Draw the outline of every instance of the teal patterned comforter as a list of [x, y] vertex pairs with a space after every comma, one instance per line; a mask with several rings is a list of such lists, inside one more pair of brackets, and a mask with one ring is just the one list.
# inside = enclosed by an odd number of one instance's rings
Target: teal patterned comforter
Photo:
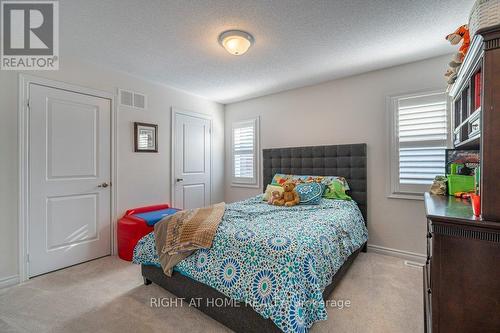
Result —
[[[325, 287], [330, 284], [334, 275], [351, 253], [357, 250], [367, 241], [368, 235], [361, 213], [354, 201], [346, 201], [322, 199], [320, 205], [300, 205], [289, 208], [273, 206], [263, 203], [260, 195], [243, 201], [226, 205], [226, 210], [211, 248], [199, 250], [179, 263], [174, 269], [181, 273], [216, 289], [234, 300], [246, 302], [265, 318], [271, 318], [278, 327], [285, 332], [306, 332], [314, 322], [327, 319], [327, 312], [322, 297]], [[133, 262], [139, 264], [159, 265], [154, 242], [154, 237], [151, 232], [139, 241], [134, 251]]]

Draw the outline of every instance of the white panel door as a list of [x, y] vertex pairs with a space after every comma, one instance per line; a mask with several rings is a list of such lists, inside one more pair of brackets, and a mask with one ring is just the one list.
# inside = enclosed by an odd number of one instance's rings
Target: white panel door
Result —
[[34, 276], [111, 254], [111, 193], [110, 189], [111, 169], [111, 101], [106, 99], [49, 87], [30, 84], [29, 129], [29, 244], [29, 278]]
[[211, 120], [200, 117], [188, 115], [181, 113], [175, 113], [173, 126], [174, 136], [173, 152], [174, 170], [174, 207], [185, 209], [198, 208], [210, 205], [211, 200], [210, 196], [211, 192]]

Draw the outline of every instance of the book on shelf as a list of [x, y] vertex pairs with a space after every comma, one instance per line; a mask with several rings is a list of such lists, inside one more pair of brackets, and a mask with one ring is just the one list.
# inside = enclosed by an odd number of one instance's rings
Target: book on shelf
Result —
[[482, 91], [481, 80], [481, 70], [474, 75], [474, 111], [478, 109], [481, 105], [481, 95]]

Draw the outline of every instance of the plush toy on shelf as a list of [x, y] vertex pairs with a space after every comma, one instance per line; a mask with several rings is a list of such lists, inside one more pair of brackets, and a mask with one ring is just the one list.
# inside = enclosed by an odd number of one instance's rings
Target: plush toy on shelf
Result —
[[457, 54], [455, 54], [450, 63], [450, 67], [457, 67], [461, 65], [468, 50], [470, 46], [470, 37], [469, 30], [467, 25], [462, 25], [454, 32], [446, 36], [446, 38], [450, 43], [452, 45], [458, 45], [462, 40], [462, 45], [461, 45]]
[[451, 67], [446, 71], [445, 75], [444, 75], [447, 81], [447, 83], [451, 85], [452, 84], [456, 81], [457, 77], [457, 69], [460, 67]]
[[452, 84], [455, 82], [459, 68], [461, 65], [470, 46], [470, 37], [469, 30], [467, 25], [463, 25], [458, 28], [452, 33], [446, 36], [446, 40], [448, 40], [451, 45], [457, 45], [462, 42], [458, 52], [454, 54], [452, 59], [449, 64], [450, 68], [448, 70], [445, 75], [448, 84]]

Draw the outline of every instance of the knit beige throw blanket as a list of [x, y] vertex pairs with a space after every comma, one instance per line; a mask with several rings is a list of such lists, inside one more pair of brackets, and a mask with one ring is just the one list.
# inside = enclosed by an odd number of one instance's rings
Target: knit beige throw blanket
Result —
[[155, 224], [154, 231], [156, 246], [160, 263], [166, 275], [171, 276], [172, 268], [179, 262], [191, 254], [194, 250], [211, 247], [215, 234], [225, 212], [225, 203], [223, 202], [207, 207], [181, 211], [173, 215], [167, 217]]

